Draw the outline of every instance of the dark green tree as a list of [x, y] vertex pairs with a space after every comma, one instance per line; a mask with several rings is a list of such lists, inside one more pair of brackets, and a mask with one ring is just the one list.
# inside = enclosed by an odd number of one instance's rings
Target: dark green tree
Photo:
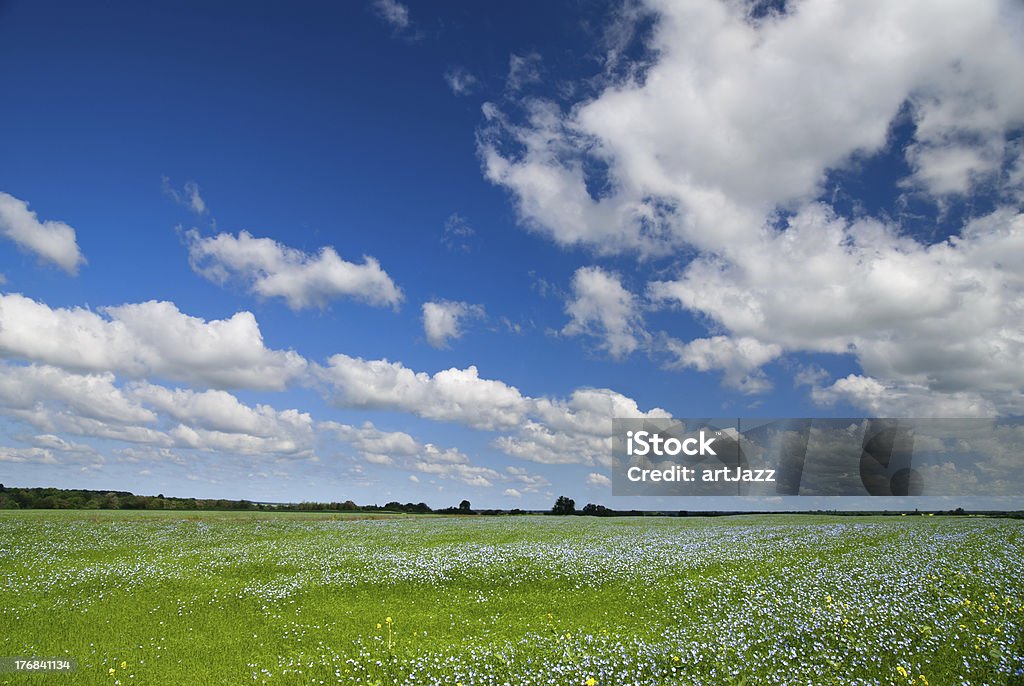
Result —
[[571, 515], [575, 513], [575, 501], [572, 499], [565, 496], [559, 496], [554, 505], [551, 511], [552, 514], [557, 515]]

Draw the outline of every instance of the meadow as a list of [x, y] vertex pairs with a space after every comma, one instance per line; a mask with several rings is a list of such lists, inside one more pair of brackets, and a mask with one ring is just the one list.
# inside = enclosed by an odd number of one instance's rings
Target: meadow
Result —
[[1024, 684], [1024, 522], [976, 517], [888, 517], [758, 516], [720, 518], [436, 517], [357, 518], [314, 514], [24, 511], [0, 514], [0, 656], [72, 657], [78, 664], [74, 674], [0, 673], [1, 684], [446, 684], [575, 685], [648, 684]]

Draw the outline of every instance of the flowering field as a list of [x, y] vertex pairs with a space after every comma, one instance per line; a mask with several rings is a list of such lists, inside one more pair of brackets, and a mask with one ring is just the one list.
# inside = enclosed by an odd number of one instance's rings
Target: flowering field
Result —
[[247, 513], [5, 512], [0, 521], [0, 655], [74, 658], [78, 666], [74, 675], [0, 673], [3, 684], [576, 684], [1024, 684], [1024, 522], [979, 518], [906, 517], [886, 518], [764, 516], [712, 519], [540, 517], [347, 519], [327, 516]]

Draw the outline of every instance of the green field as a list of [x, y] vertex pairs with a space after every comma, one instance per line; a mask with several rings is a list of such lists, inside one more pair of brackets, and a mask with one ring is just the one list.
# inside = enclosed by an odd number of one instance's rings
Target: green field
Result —
[[984, 518], [755, 516], [730, 518], [432, 517], [365, 519], [301, 514], [80, 512], [37, 511], [0, 513], [0, 656], [71, 657], [79, 664], [74, 674], [0, 674], [3, 684], [765, 684], [1011, 684], [1024, 682], [1024, 522]]

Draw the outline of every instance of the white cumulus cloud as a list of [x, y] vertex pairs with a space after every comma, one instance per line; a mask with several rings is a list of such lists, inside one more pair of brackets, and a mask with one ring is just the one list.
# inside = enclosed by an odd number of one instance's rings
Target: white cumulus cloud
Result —
[[636, 401], [610, 389], [579, 388], [566, 399], [525, 397], [518, 389], [499, 380], [481, 378], [476, 367], [442, 370], [433, 375], [408, 369], [402, 363], [385, 360], [365, 360], [339, 354], [331, 357], [326, 367], [317, 368], [315, 373], [324, 385], [329, 400], [338, 406], [403, 411], [429, 419], [454, 422], [484, 430], [510, 432], [495, 439], [493, 445], [510, 456], [541, 463], [607, 464], [611, 456], [612, 419], [617, 417], [662, 418], [671, 416], [660, 408], [641, 410]]
[[[877, 0], [855, 7], [818, 0], [795, 3], [787, 13], [752, 22], [742, 4], [702, 0], [645, 2], [657, 23], [648, 47], [656, 57], [647, 70], [607, 84], [602, 93], [565, 111], [551, 102], [529, 101], [530, 115], [523, 126], [511, 123], [492, 105], [484, 109], [491, 123], [480, 139], [487, 178], [511, 190], [528, 225], [566, 244], [586, 243], [600, 249], [657, 252], [685, 243], [712, 250], [760, 231], [759, 219], [779, 205], [792, 206], [815, 197], [827, 170], [847, 164], [852, 155], [874, 152], [885, 146], [890, 124], [909, 105], [916, 123], [915, 144], [932, 150], [947, 146], [1004, 147], [1007, 133], [1024, 121], [1024, 93], [1013, 85], [1024, 64], [1020, 7], [997, 0], [948, 2], [939, 7], [928, 1], [893, 3]], [[584, 160], [607, 168], [611, 190], [597, 198], [587, 191]], [[503, 141], [517, 144], [517, 153], [500, 152]]]
[[[0, 367], [4, 372], [0, 377], [0, 405], [8, 414], [29, 420], [45, 416], [41, 409], [51, 406], [76, 417], [116, 424], [141, 424], [155, 422], [156, 415], [130, 398], [116, 385], [114, 375], [109, 373], [95, 374], [75, 374], [47, 365], [15, 365], [7, 363]], [[43, 422], [37, 422], [36, 426], [46, 429]]]
[[[405, 432], [392, 432], [379, 429], [369, 422], [354, 426], [331, 422], [323, 422], [319, 428], [333, 433], [356, 448], [361, 458], [373, 464], [383, 465], [457, 481], [469, 486], [490, 487], [500, 484], [515, 484], [529, 492], [548, 485], [547, 479], [513, 468], [501, 472], [493, 468], [473, 464], [469, 456], [454, 448], [441, 448], [431, 443], [421, 443]], [[419, 479], [414, 475], [409, 478], [418, 484]]]
[[451, 368], [431, 375], [423, 372], [415, 372], [401, 363], [384, 360], [365, 360], [340, 354], [329, 357], [327, 366], [318, 368], [316, 373], [328, 386], [328, 394], [332, 401], [343, 406], [402, 410], [429, 419], [458, 422], [483, 429], [506, 428], [518, 425], [529, 403], [516, 388], [499, 381], [480, 378], [477, 368], [473, 365], [465, 369]]
[[[853, 355], [864, 374], [919, 411], [931, 396], [935, 411], [977, 402], [1004, 414], [1020, 406], [1024, 355], [1021, 269], [1024, 262], [1020, 211], [1024, 90], [1016, 86], [1024, 69], [1024, 5], [998, 0], [867, 2], [855, 6], [821, 0], [805, 0], [755, 19], [745, 4], [706, 0], [649, 0], [638, 5], [654, 19], [644, 64], [628, 69], [610, 69], [596, 94], [569, 106], [532, 97], [519, 103], [525, 115], [517, 121], [492, 102], [486, 105], [478, 144], [486, 178], [510, 191], [523, 224], [563, 245], [585, 245], [597, 252], [682, 257], [676, 278], [658, 278], [645, 294], [655, 302], [678, 304], [710, 325], [715, 336], [673, 344], [681, 366], [725, 370], [725, 384], [747, 391], [765, 390], [768, 382], [757, 366], [789, 351]], [[888, 218], [845, 217], [821, 198], [830, 171], [854, 169], [860, 161], [882, 152], [904, 155], [910, 172], [891, 192], [915, 191], [941, 208], [949, 195], [991, 194], [1001, 206], [966, 221], [952, 238], [939, 242], [908, 236]], [[598, 316], [580, 316], [568, 325], [570, 331], [630, 331], [636, 328], [607, 326]], [[896, 124], [908, 129], [909, 145], [889, 151]], [[874, 407], [868, 387], [843, 395], [865, 407]], [[605, 345], [625, 355], [635, 343], [628, 334]]]
[[730, 260], [709, 256], [692, 261], [677, 280], [651, 283], [649, 294], [709, 317], [739, 340], [759, 341], [762, 358], [783, 349], [853, 355], [867, 375], [888, 388], [906, 387], [905, 401], [916, 395], [911, 388], [932, 392], [934, 403], [943, 404], [942, 394], [983, 392], [1006, 413], [1019, 401], [1019, 389], [1024, 388], [1024, 270], [1024, 214], [1002, 210], [970, 222], [956, 238], [929, 246], [901, 236], [894, 227], [870, 220], [851, 222], [837, 217], [826, 206], [810, 205], [790, 220], [784, 233], [765, 233], [760, 239], [731, 251]]
[[24, 249], [34, 253], [44, 260], [54, 263], [71, 275], [76, 275], [80, 265], [86, 262], [77, 243], [75, 229], [61, 221], [52, 220], [40, 221], [35, 213], [29, 209], [28, 203], [4, 192], [0, 192], [0, 234]]
[[268, 238], [256, 238], [244, 230], [237, 235], [222, 233], [209, 237], [201, 237], [194, 228], [185, 233], [191, 265], [196, 272], [215, 283], [222, 284], [232, 279], [238, 279], [254, 293], [264, 297], [282, 297], [292, 310], [324, 306], [332, 300], [344, 296], [357, 298], [372, 305], [397, 307], [403, 299], [402, 291], [374, 258], [365, 255], [361, 264], [346, 261], [329, 245], [313, 256]]
[[560, 332], [566, 336], [587, 335], [600, 339], [600, 347], [608, 352], [613, 358], [621, 358], [635, 351], [645, 339], [647, 335], [644, 330], [637, 298], [622, 286], [620, 277], [597, 267], [583, 267], [575, 272], [572, 282], [572, 295], [565, 308], [571, 319]]
[[181, 313], [173, 303], [154, 301], [102, 308], [100, 313], [81, 308], [54, 308], [18, 294], [0, 295], [0, 356], [58, 366], [77, 371], [103, 373], [112, 372], [132, 377], [154, 376], [223, 388], [282, 389], [306, 372], [306, 361], [294, 351], [269, 350], [264, 344], [258, 324], [250, 312], [240, 312], [227, 319], [209, 321]]
[[666, 340], [666, 347], [677, 359], [673, 366], [694, 368], [699, 371], [724, 370], [724, 385], [748, 393], [758, 393], [770, 389], [771, 384], [760, 368], [780, 355], [782, 348], [776, 344], [765, 344], [754, 338], [747, 337], [733, 338], [726, 336], [713, 336], [715, 337], [696, 339], [685, 343], [672, 339]]
[[495, 446], [507, 454], [521, 459], [548, 464], [610, 465], [612, 450], [612, 419], [617, 418], [670, 418], [669, 413], [660, 408], [641, 410], [636, 401], [611, 389], [584, 388], [575, 390], [568, 399], [532, 398], [529, 420], [523, 422], [514, 433], [498, 437], [494, 442]]
[[436, 348], [447, 348], [450, 340], [459, 338], [464, 334], [460, 323], [467, 318], [478, 318], [484, 316], [484, 308], [480, 305], [476, 305], [463, 302], [444, 300], [425, 302], [422, 307], [422, 320], [426, 337], [429, 344]]
[[67, 442], [60, 433], [139, 444], [165, 449], [188, 449], [242, 455], [310, 455], [315, 442], [314, 426], [310, 415], [291, 409], [280, 411], [266, 405], [248, 406], [229, 393], [217, 390], [200, 391], [165, 387], [146, 382], [133, 382], [122, 388], [112, 373], [76, 373], [48, 365], [20, 365], [4, 363], [0, 377], [0, 413], [24, 422], [42, 432], [32, 440], [37, 446], [52, 451], [94, 454], [92, 447]]

